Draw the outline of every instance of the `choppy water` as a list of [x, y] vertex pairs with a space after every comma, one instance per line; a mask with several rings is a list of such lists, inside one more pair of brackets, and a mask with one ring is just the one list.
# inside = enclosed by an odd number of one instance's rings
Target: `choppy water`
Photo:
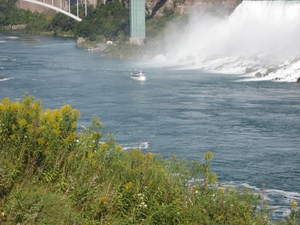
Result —
[[[78, 124], [87, 125], [94, 114], [98, 115], [105, 127], [104, 133], [114, 133], [116, 141], [126, 148], [143, 144], [143, 151], [150, 151], [166, 156], [173, 152], [180, 157], [202, 160], [204, 152], [211, 150], [215, 156], [211, 167], [219, 176], [220, 182], [228, 182], [235, 185], [244, 185], [259, 191], [263, 180], [267, 181], [267, 196], [272, 206], [277, 208], [272, 217], [277, 218], [287, 214], [291, 198], [300, 201], [299, 189], [300, 185], [300, 155], [299, 151], [300, 141], [299, 133], [300, 129], [300, 85], [295, 83], [278, 83], [269, 81], [255, 82], [246, 82], [243, 77], [234, 75], [214, 74], [199, 70], [185, 70], [181, 68], [167, 67], [148, 61], [106, 59], [96, 52], [88, 52], [76, 47], [75, 39], [38, 36], [0, 34], [0, 98], [9, 97], [14, 101], [20, 99], [25, 92], [41, 99], [44, 108], [56, 108], [68, 103], [82, 113]], [[130, 80], [130, 71], [143, 69], [148, 79], [144, 82]]]

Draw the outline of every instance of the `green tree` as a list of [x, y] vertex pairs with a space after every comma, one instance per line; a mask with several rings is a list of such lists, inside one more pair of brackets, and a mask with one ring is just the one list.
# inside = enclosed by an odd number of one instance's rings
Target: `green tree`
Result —
[[56, 13], [51, 22], [51, 25], [57, 33], [58, 29], [59, 30], [67, 32], [68, 31], [72, 31], [74, 30], [76, 25], [76, 21], [72, 18], [68, 16], [61, 13]]
[[83, 18], [83, 21], [77, 24], [75, 32], [77, 36], [90, 37], [88, 36], [103, 35], [107, 39], [114, 39], [121, 35], [129, 35], [129, 10], [124, 7], [121, 2], [117, 1], [112, 2], [108, 1], [105, 5], [99, 4], [94, 8], [88, 8], [88, 16]]

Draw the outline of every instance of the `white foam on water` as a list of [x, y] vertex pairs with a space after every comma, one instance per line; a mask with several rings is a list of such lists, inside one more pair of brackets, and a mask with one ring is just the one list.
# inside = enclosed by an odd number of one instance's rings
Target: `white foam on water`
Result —
[[137, 143], [121, 144], [121, 145], [124, 150], [137, 149], [142, 149], [140, 150], [147, 149], [151, 146], [150, 145], [149, 142], [139, 142], [141, 143]]
[[14, 58], [10, 58], [7, 56], [1, 56], [3, 57], [0, 56], [1, 57], [0, 60], [1, 61], [16, 61], [16, 59]]
[[241, 183], [243, 184], [236, 184], [233, 186], [237, 187], [242, 186], [248, 188], [253, 191], [253, 192], [264, 196], [264, 200], [268, 201], [269, 208], [272, 209], [271, 214], [272, 218], [279, 220], [283, 218], [288, 216], [291, 212], [291, 208], [290, 204], [293, 200], [294, 201], [300, 202], [300, 193], [298, 192], [292, 192], [275, 189], [270, 189], [266, 188], [263, 192], [262, 188], [257, 187], [246, 183]]
[[10, 80], [14, 78], [12, 78], [0, 78], [0, 82]]
[[7, 36], [6, 39], [19, 39], [19, 37], [13, 36]]

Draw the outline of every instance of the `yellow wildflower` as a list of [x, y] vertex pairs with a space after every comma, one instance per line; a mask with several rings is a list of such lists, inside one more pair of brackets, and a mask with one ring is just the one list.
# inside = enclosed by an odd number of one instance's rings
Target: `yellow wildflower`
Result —
[[48, 148], [44, 150], [45, 154], [48, 155], [51, 153], [51, 149], [49, 148]]
[[10, 134], [10, 139], [14, 141], [16, 140], [16, 137], [13, 133], [11, 136]]
[[87, 156], [87, 158], [91, 159], [92, 158], [94, 157], [94, 153], [93, 152], [89, 152]]
[[105, 203], [107, 201], [107, 197], [101, 197], [100, 200], [101, 203]]
[[46, 141], [45, 142], [45, 138], [41, 137], [37, 139], [38, 144], [40, 145], [44, 145]]
[[223, 216], [221, 215], [217, 217], [216, 220], [219, 221], [223, 219]]
[[8, 98], [4, 98], [2, 102], [3, 102], [3, 105], [9, 105], [10, 103], [10, 99]]
[[107, 145], [109, 144], [103, 143], [100, 145], [100, 149], [104, 151], [108, 150], [109, 146]]
[[199, 189], [199, 185], [194, 185], [193, 187], [194, 191], [198, 191]]
[[14, 124], [11, 125], [12, 130], [15, 130], [16, 129], [16, 125]]
[[39, 130], [42, 131], [46, 130], [46, 126], [44, 125], [43, 125], [39, 127]]
[[124, 185], [126, 190], [131, 189], [133, 187], [133, 183], [131, 182], [129, 182]]
[[214, 156], [212, 152], [210, 151], [209, 151], [205, 153], [204, 156], [205, 159], [208, 160], [212, 159]]
[[293, 207], [297, 207], [297, 202], [294, 200], [289, 204]]
[[119, 145], [117, 145], [116, 148], [116, 150], [120, 152], [121, 150], [122, 152], [122, 147]]
[[19, 125], [24, 126], [26, 126], [27, 122], [24, 118], [18, 120]]

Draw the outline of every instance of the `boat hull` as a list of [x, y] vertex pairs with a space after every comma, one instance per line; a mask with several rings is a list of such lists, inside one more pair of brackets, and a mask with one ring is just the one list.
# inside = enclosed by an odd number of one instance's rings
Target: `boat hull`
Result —
[[144, 76], [131, 76], [131, 79], [141, 81], [145, 81], [146, 79], [146, 77]]

